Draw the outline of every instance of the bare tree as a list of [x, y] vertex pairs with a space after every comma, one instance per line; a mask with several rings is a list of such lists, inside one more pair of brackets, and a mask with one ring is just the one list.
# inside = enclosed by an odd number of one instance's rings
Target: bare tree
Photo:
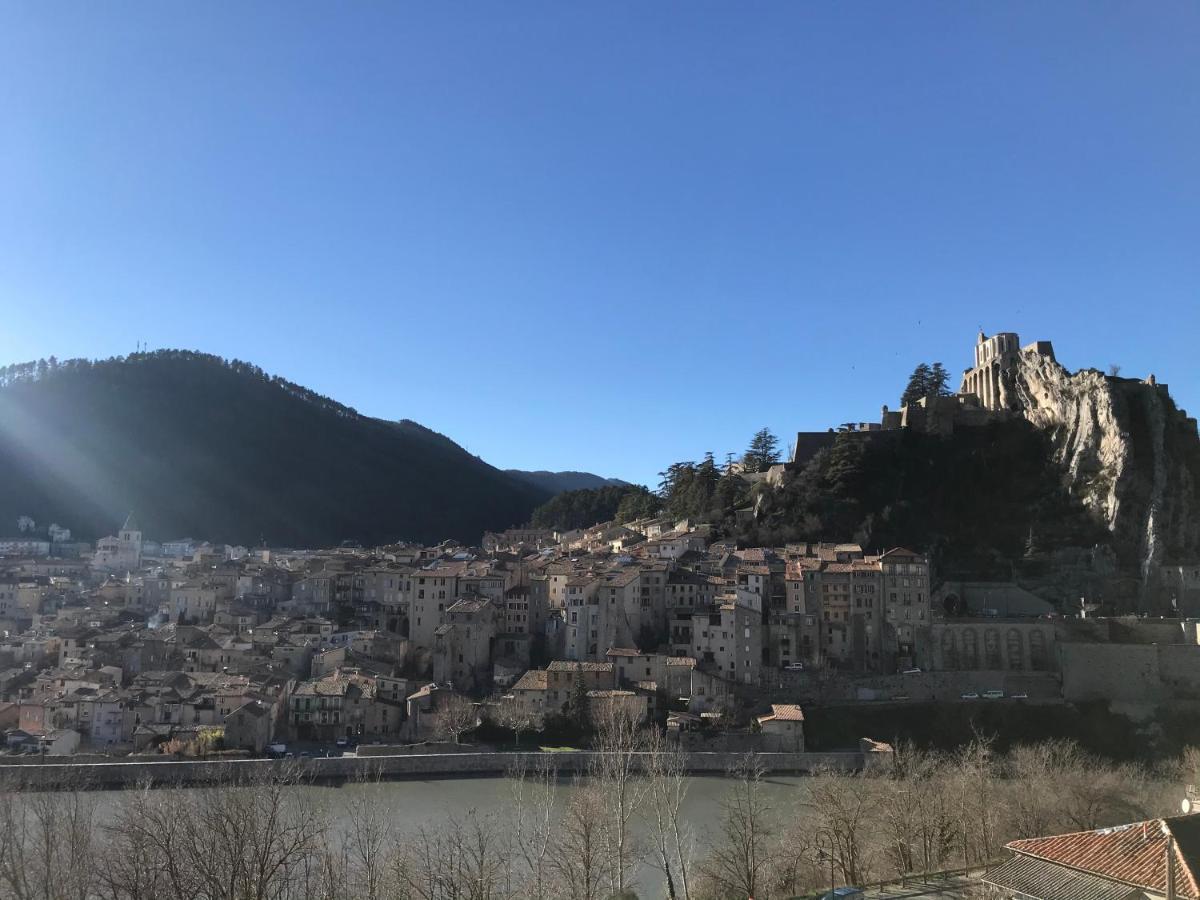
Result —
[[638, 753], [642, 745], [639, 729], [639, 709], [630, 698], [617, 696], [595, 700], [592, 705], [592, 716], [598, 753], [591, 775], [598, 785], [605, 803], [605, 812], [601, 822], [610, 892], [619, 895], [627, 889], [630, 872], [639, 854], [634, 844], [631, 827], [633, 817], [641, 805], [646, 792], [646, 781], [638, 776]]
[[547, 900], [554, 895], [551, 860], [554, 838], [556, 803], [557, 772], [545, 762], [530, 771], [523, 762], [509, 772], [512, 788], [512, 814], [509, 820], [512, 838], [520, 867], [520, 877], [524, 884], [529, 900]]
[[947, 786], [952, 791], [963, 865], [972, 865], [989, 861], [996, 851], [997, 813], [999, 805], [995, 763], [991, 739], [977, 736], [956, 753], [948, 769]]
[[110, 846], [134, 850], [143, 862], [136, 872], [114, 868], [107, 881], [110, 894], [127, 897], [131, 892], [153, 889], [153, 896], [181, 900], [272, 900], [296, 893], [324, 845], [326, 823], [316, 813], [305, 792], [294, 790], [296, 781], [285, 780], [222, 785], [186, 791], [145, 792], [128, 798], [109, 829]]
[[128, 792], [119, 799], [113, 818], [105, 827], [105, 865], [97, 867], [96, 875], [100, 895], [108, 900], [156, 900], [156, 898], [179, 896], [160, 852], [161, 844], [148, 833], [143, 824], [154, 815], [153, 804], [148, 782]]
[[691, 900], [689, 873], [694, 851], [694, 837], [682, 814], [682, 805], [687, 793], [688, 783], [682, 757], [677, 748], [668, 745], [663, 734], [653, 730], [647, 741], [648, 760], [647, 771], [652, 831], [652, 859], [654, 866], [663, 873], [668, 900]]
[[452, 738], [455, 744], [459, 744], [462, 735], [475, 729], [479, 724], [479, 715], [477, 705], [457, 693], [439, 699], [439, 706], [435, 713], [434, 723], [435, 731], [439, 736]]
[[346, 880], [353, 896], [367, 900], [377, 900], [384, 895], [386, 859], [394, 838], [388, 808], [377, 789], [379, 777], [359, 779], [363, 787], [344, 808], [345, 823], [342, 840], [342, 858], [348, 871]]
[[7, 895], [17, 900], [87, 900], [94, 866], [95, 845], [92, 838], [95, 821], [95, 799], [71, 784], [58, 791], [29, 791], [9, 790], [0, 795], [0, 831], [5, 837], [0, 843], [0, 886]]
[[1035, 745], [1024, 745], [1013, 748], [1006, 758], [1006, 773], [1010, 782], [1006, 804], [1007, 830], [1020, 838], [1050, 834], [1062, 818], [1056, 793], [1055, 773], [1059, 766], [1057, 758], [1063, 748], [1058, 742], [1043, 742]]
[[937, 754], [920, 749], [910, 742], [899, 744], [895, 749], [891, 770], [881, 775], [877, 785], [878, 823], [885, 856], [898, 873], [929, 872], [942, 868], [949, 857], [954, 843], [954, 821], [947, 806], [943, 780], [944, 762]]
[[514, 742], [519, 745], [522, 732], [533, 730], [538, 726], [537, 717], [523, 706], [512, 700], [502, 700], [495, 713], [495, 722], [501, 726], [514, 732]]
[[403, 834], [396, 843], [387, 875], [387, 889], [383, 895], [392, 900], [512, 900], [525, 894], [515, 886], [512, 862], [512, 846], [507, 827], [499, 818], [471, 810], [462, 818], [451, 818], [441, 827], [421, 827], [414, 832]]
[[810, 789], [810, 797], [807, 804], [814, 832], [828, 843], [828, 851], [839, 869], [844, 883], [857, 884], [865, 880], [870, 870], [870, 827], [875, 813], [872, 786], [864, 774], [830, 773], [814, 777]]
[[767, 883], [771, 860], [769, 849], [772, 832], [769, 820], [770, 811], [762, 784], [763, 768], [751, 753], [730, 773], [735, 783], [722, 802], [720, 832], [713, 836], [711, 848], [701, 867], [701, 874], [704, 881], [721, 896], [760, 897]]
[[575, 900], [599, 900], [607, 895], [605, 884], [610, 868], [608, 863], [602, 821], [606, 811], [601, 789], [596, 782], [581, 782], [576, 780], [572, 795], [557, 829], [551, 859], [558, 885], [557, 896]]

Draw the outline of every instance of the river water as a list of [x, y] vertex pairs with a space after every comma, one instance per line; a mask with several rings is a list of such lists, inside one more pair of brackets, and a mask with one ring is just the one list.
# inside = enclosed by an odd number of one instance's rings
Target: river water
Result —
[[[502, 819], [513, 805], [513, 781], [502, 777], [388, 781], [373, 783], [348, 783], [338, 786], [297, 786], [293, 790], [311, 792], [311, 799], [328, 811], [336, 829], [338, 808], [348, 806], [365, 792], [382, 798], [392, 813], [392, 825], [397, 832], [414, 831], [422, 827], [434, 829], [446, 823], [450, 817], [463, 817], [472, 811], [479, 815], [494, 815]], [[682, 811], [695, 836], [698, 856], [718, 828], [722, 801], [734, 783], [722, 776], [697, 775], [690, 777]], [[805, 776], [764, 776], [764, 783], [773, 814], [780, 819], [801, 814], [798, 808]], [[661, 875], [652, 867], [644, 862], [634, 871], [635, 888], [644, 900], [661, 896]], [[121, 792], [108, 791], [97, 793], [101, 820], [113, 807]], [[557, 804], [561, 811], [576, 787], [565, 778], [557, 784]], [[648, 834], [648, 824], [639, 817], [634, 823], [635, 838]]]
[[[394, 814], [394, 824], [400, 831], [440, 825], [452, 816], [462, 816], [472, 809], [478, 814], [503, 816], [513, 803], [513, 782], [501, 777], [417, 781], [407, 780], [368, 784], [354, 783], [336, 787], [311, 787], [299, 789], [321, 792], [320, 799], [336, 808], [338, 803], [345, 803], [359, 792], [381, 792]], [[720, 824], [721, 802], [733, 785], [729, 777], [698, 775], [691, 777], [682, 810], [696, 837], [697, 850], [701, 851]], [[797, 805], [803, 794], [801, 786], [807, 779], [803, 776], [765, 776], [764, 787], [769, 791], [768, 802], [776, 816], [800, 815]], [[635, 888], [643, 899], [661, 897], [661, 875], [652, 867], [643, 863], [635, 872]], [[575, 788], [569, 780], [561, 780], [557, 788], [559, 809], [566, 803]], [[634, 825], [635, 836], [647, 834], [648, 824], [639, 818]]]

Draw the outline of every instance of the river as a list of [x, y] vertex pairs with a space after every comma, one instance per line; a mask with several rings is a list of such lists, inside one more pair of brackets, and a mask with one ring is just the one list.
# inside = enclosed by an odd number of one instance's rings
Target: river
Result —
[[[314, 801], [329, 812], [337, 829], [337, 808], [349, 806], [356, 797], [368, 792], [383, 798], [392, 813], [392, 824], [397, 832], [414, 831], [421, 827], [436, 828], [452, 817], [462, 817], [473, 810], [476, 814], [503, 817], [513, 804], [513, 781], [503, 777], [387, 781], [376, 783], [347, 783], [339, 786], [325, 785], [297, 786], [291, 790], [310, 792]], [[684, 815], [695, 836], [698, 850], [702, 849], [710, 836], [719, 826], [722, 799], [733, 785], [730, 779], [718, 776], [690, 776], [683, 806]], [[764, 784], [770, 792], [768, 801], [776, 815], [784, 815], [799, 802], [805, 776], [765, 776]], [[660, 897], [660, 876], [652, 866], [643, 863], [635, 869], [635, 888], [643, 899]], [[104, 791], [93, 794], [99, 802], [98, 814], [102, 821], [120, 797], [120, 791]], [[565, 805], [575, 787], [570, 780], [562, 779], [557, 786], [559, 808]], [[648, 834], [647, 822], [637, 816], [633, 828], [636, 837]]]

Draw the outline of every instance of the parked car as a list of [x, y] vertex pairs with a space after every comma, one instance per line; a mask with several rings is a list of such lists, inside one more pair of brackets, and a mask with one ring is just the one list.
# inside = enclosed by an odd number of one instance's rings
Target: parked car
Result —
[[980, 697], [979, 693], [974, 691], [961, 693], [960, 698], [963, 700], [978, 700]]
[[1018, 700], [1023, 700], [1028, 699], [1028, 693], [1017, 693], [1011, 696], [1011, 699]]
[[1005, 695], [1002, 690], [987, 690], [982, 693], [982, 697], [985, 699], [1003, 699]]
[[915, 667], [903, 670], [902, 674], [908, 675], [913, 674], [921, 674], [922, 670], [918, 667]]

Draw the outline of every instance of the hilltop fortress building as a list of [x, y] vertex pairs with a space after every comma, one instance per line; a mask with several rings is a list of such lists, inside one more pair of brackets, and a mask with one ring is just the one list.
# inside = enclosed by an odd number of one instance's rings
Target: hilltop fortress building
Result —
[[1020, 411], [1020, 406], [1006, 386], [1005, 372], [1017, 366], [1022, 357], [1030, 355], [1057, 364], [1051, 341], [1036, 341], [1021, 348], [1017, 333], [1003, 332], [988, 337], [980, 331], [974, 350], [974, 366], [964, 371], [959, 392], [949, 396], [929, 395], [893, 411], [884, 404], [879, 423], [849, 423], [836, 431], [798, 433], [789, 462], [794, 466], [804, 464], [820, 450], [833, 444], [838, 434], [846, 434], [868, 438], [883, 437], [908, 429], [946, 436], [953, 434], [955, 428], [985, 425], [996, 418]]
[[988, 337], [980, 331], [974, 350], [975, 366], [964, 373], [958, 396], [974, 395], [981, 407], [990, 411], [1007, 411], [1012, 408], [1005, 395], [1002, 376], [1004, 370], [1016, 364], [1022, 352], [1036, 354], [1054, 362], [1055, 358], [1052, 344], [1048, 341], [1037, 341], [1020, 349], [1017, 333], [1004, 332]]

